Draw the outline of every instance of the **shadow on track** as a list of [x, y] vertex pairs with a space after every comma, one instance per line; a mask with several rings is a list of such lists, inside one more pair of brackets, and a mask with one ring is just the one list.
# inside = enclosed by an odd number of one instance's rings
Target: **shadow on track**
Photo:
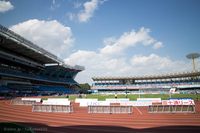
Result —
[[30, 132], [41, 133], [51, 132], [52, 133], [195, 133], [200, 132], [200, 126], [186, 126], [188, 125], [182, 126], [169, 126], [157, 127], [141, 129], [137, 129], [124, 127], [118, 126], [111, 126], [91, 125], [86, 125], [74, 126], [70, 126], [54, 127], [42, 124], [36, 123], [21, 123], [15, 122], [14, 124], [8, 123], [0, 123], [0, 132], [3, 133], [13, 133], [17, 132], [19, 133], [23, 132], [26, 133]]

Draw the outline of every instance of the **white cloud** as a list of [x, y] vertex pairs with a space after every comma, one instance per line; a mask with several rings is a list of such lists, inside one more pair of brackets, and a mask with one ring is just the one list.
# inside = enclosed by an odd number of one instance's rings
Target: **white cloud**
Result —
[[171, 72], [178, 72], [176, 71], [182, 72], [188, 70], [189, 70], [189, 66], [187, 62], [181, 61], [175, 61], [173, 60], [168, 57], [162, 57], [155, 54], [151, 54], [147, 56], [141, 55], [134, 55], [130, 60], [131, 65], [135, 70], [144, 74], [157, 74]]
[[156, 42], [153, 46], [154, 49], [158, 49], [162, 47], [163, 47], [163, 46], [162, 42]]
[[63, 25], [57, 21], [56, 20], [48, 21], [33, 19], [27, 21], [11, 26], [10, 29], [15, 32], [26, 38], [34, 43], [47, 50], [60, 57], [66, 57], [66, 55], [68, 51], [72, 45], [74, 40], [72, 33], [71, 28]]
[[153, 45], [153, 48], [157, 49], [163, 46], [162, 42], [159, 42], [155, 39], [149, 35], [150, 31], [149, 29], [143, 27], [138, 31], [137, 32], [132, 30], [131, 32], [126, 32], [121, 36], [117, 39], [112, 38], [112, 37], [107, 39], [104, 41], [106, 46], [103, 48], [102, 48], [100, 52], [103, 54], [108, 54], [112, 55], [114, 54], [121, 53], [128, 48], [133, 47], [137, 45], [142, 44], [145, 46]]
[[15, 7], [9, 2], [11, 1], [0, 1], [0, 12], [5, 12], [13, 9]]
[[65, 59], [65, 62], [69, 64], [77, 64], [85, 66], [86, 70], [78, 74], [77, 79], [80, 83], [88, 82], [90, 83], [92, 82], [91, 77], [98, 76], [133, 76], [138, 75], [140, 76], [148, 74], [157, 74], [173, 72], [182, 72], [187, 70], [191, 70], [190, 64], [188, 62], [182, 61], [173, 60], [169, 57], [164, 57], [153, 53], [149, 55], [135, 55], [131, 57], [126, 56], [125, 51], [131, 47], [142, 44], [145, 47], [149, 46], [156, 47], [153, 45], [162, 45], [162, 43], [157, 41], [149, 35], [149, 29], [142, 28], [136, 32], [135, 31], [127, 32], [123, 34], [118, 38], [113, 37], [104, 39], [105, 46], [97, 51], [88, 51], [80, 50], [75, 52]]
[[52, 0], [51, 6], [50, 9], [53, 10], [54, 10], [60, 7], [60, 5], [57, 1], [56, 3], [56, 0]]
[[76, 18], [76, 14], [72, 13], [68, 12], [70, 13], [65, 14], [68, 16], [69, 20], [71, 20], [71, 21], [75, 19]]
[[187, 63], [189, 62], [179, 61], [173, 60], [168, 57], [162, 57], [158, 55], [154, 54], [146, 55], [148, 56], [140, 55], [136, 55], [129, 59], [130, 58], [122, 57], [108, 57], [99, 53], [92, 51], [82, 51], [80, 50], [72, 54], [66, 59], [65, 60], [66, 63], [73, 64], [79, 64], [85, 66], [86, 70], [82, 71], [84, 72], [79, 73], [76, 80], [81, 83], [86, 83], [84, 82], [92, 83], [92, 82], [91, 78], [97, 76], [139, 76], [146, 75], [165, 74], [175, 72], [181, 72], [190, 70], [190, 64]]
[[78, 18], [80, 22], [86, 22], [92, 17], [95, 10], [97, 9], [99, 1], [97, 0], [92, 0], [83, 4], [84, 8], [84, 10], [83, 10], [78, 14]]
[[82, 6], [82, 3], [81, 3], [77, 1], [73, 3], [74, 8], [78, 8]]
[[76, 15], [76, 13], [68, 13], [69, 18], [70, 20], [74, 20], [76, 19], [80, 22], [88, 22], [93, 16], [96, 9], [97, 11], [97, 9], [99, 5], [104, 3], [106, 1], [100, 0], [90, 0], [92, 1], [88, 1], [83, 4], [79, 3], [74, 3], [74, 7], [77, 8], [81, 8], [79, 7], [83, 6], [83, 10], [79, 11]]
[[[80, 50], [72, 54], [67, 58], [65, 60], [66, 63], [69, 64], [77, 64], [85, 66], [85, 70], [82, 72], [78, 74], [77, 79], [80, 82], [87, 82], [91, 83], [91, 77], [95, 76], [99, 75], [97, 76], [113, 75], [120, 74], [123, 72], [125, 72], [130, 69], [126, 62], [124, 58], [112, 58], [108, 57], [96, 52], [92, 51], [86, 51]], [[118, 71], [115, 71], [116, 70]]]

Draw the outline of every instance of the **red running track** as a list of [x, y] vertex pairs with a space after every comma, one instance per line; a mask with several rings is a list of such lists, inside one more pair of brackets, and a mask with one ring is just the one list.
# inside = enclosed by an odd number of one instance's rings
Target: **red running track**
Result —
[[183, 114], [185, 113], [179, 114], [149, 114], [147, 111], [147, 107], [133, 107], [133, 114], [87, 114], [87, 108], [79, 107], [78, 104], [73, 104], [74, 109], [74, 113], [56, 113], [32, 112], [32, 107], [30, 106], [15, 105], [11, 105], [9, 100], [0, 100], [0, 122], [14, 122], [18, 124], [27, 126], [32, 128], [33, 131], [38, 132], [66, 133], [103, 133], [101, 132], [108, 133], [108, 132], [115, 133], [153, 133], [157, 132], [168, 133], [178, 133], [176, 132], [184, 133], [188, 132], [193, 133], [200, 132], [200, 102], [196, 102], [196, 114]]

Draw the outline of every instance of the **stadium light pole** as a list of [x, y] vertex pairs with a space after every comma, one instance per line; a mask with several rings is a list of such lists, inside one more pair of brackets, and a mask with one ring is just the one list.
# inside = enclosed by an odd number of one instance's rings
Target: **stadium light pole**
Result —
[[191, 53], [185, 56], [189, 59], [192, 59], [193, 69], [193, 71], [196, 71], [195, 63], [195, 59], [199, 58], [200, 56], [200, 54], [198, 53]]

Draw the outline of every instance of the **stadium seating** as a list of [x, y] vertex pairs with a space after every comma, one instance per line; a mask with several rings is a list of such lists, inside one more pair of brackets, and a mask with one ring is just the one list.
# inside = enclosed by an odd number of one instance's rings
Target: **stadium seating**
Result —
[[[190, 73], [170, 74], [159, 76], [152, 76], [132, 77], [123, 77], [125, 78], [119, 77], [96, 77], [92, 78], [94, 82], [92, 86], [92, 93], [107, 94], [112, 94], [116, 93], [123, 94], [127, 93], [127, 91], [132, 94], [170, 94], [169, 90], [172, 88], [176, 88], [178, 90], [185, 89], [193, 91], [191, 92], [184, 91], [184, 93], [194, 93], [194, 89], [199, 89], [200, 85], [200, 83], [199, 72], [188, 72]], [[194, 74], [198, 76], [194, 77]], [[176, 93], [180, 93], [178, 92], [176, 91]]]
[[39, 91], [43, 91], [52, 92], [61, 93], [70, 94], [75, 93], [75, 90], [68, 88], [67, 88], [63, 86], [48, 86], [41, 85], [37, 86], [34, 86], [35, 89]]

